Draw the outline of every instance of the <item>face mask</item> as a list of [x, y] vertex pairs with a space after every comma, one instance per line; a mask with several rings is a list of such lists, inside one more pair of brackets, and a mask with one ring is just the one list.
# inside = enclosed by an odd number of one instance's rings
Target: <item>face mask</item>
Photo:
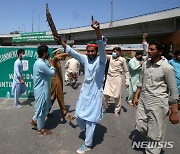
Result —
[[115, 58], [117, 57], [117, 54], [114, 52], [112, 52], [112, 57]]
[[25, 57], [25, 55], [22, 55], [22, 59], [26, 58]]

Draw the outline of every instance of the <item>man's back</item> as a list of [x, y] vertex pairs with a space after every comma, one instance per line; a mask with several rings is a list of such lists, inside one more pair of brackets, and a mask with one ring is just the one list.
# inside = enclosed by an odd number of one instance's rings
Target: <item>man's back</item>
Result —
[[66, 62], [66, 66], [65, 67], [67, 66], [69, 71], [76, 72], [80, 71], [79, 70], [80, 63], [76, 60], [76, 59], [72, 58], [70, 59]]

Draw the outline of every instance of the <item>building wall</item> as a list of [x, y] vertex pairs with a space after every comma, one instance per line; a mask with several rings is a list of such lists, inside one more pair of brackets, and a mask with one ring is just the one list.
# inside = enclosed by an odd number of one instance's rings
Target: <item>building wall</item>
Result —
[[173, 45], [173, 50], [175, 51], [176, 50], [180, 50], [180, 30], [177, 31], [167, 36], [163, 39], [164, 43], [171, 44]]

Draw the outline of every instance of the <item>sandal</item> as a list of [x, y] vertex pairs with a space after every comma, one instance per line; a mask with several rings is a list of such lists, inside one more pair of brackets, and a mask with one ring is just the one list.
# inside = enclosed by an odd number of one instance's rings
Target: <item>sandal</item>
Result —
[[35, 127], [37, 127], [37, 121], [32, 119], [30, 120], [30, 124], [31, 124]]
[[66, 114], [65, 119], [68, 120], [74, 120], [75, 118], [75, 117], [69, 114]]
[[45, 135], [51, 135], [52, 133], [50, 130], [46, 129], [41, 129], [43, 130], [39, 130], [38, 133], [38, 134]]
[[127, 101], [128, 105], [133, 106], [133, 103], [132, 102], [128, 102]]

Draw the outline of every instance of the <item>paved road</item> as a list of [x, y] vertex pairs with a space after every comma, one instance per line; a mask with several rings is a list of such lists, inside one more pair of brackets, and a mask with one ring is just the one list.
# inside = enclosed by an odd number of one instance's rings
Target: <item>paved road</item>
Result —
[[[29, 121], [32, 117], [34, 112], [34, 101], [28, 100], [21, 100], [23, 107], [22, 109], [17, 109], [13, 108], [13, 99], [1, 99], [0, 102], [0, 154], [72, 154], [76, 153], [76, 150], [85, 142], [83, 141], [84, 135], [80, 131], [79, 127], [75, 127], [69, 121], [65, 122], [63, 121], [61, 116], [59, 113], [59, 108], [56, 101], [53, 107], [51, 112], [51, 116], [47, 118], [46, 127], [49, 128], [54, 133], [49, 136], [44, 136], [37, 134], [37, 131], [32, 129], [32, 127], [29, 123]], [[113, 100], [110, 102], [110, 106], [109, 113], [105, 113], [103, 120], [98, 123], [95, 132], [94, 140], [93, 149], [89, 154], [141, 154], [144, 152], [132, 149], [132, 137], [139, 137], [134, 129], [135, 121], [135, 115], [136, 109], [126, 104], [125, 99], [127, 92], [125, 88], [122, 90], [123, 96], [122, 100], [123, 104], [122, 111], [119, 117], [115, 118], [112, 112], [114, 107]], [[180, 125], [172, 125], [168, 123], [165, 141], [174, 141], [174, 149], [164, 149], [166, 154], [178, 154], [180, 150]], [[68, 86], [64, 86], [65, 98], [66, 107], [71, 114], [74, 114], [74, 111], [80, 88], [75, 90]], [[83, 75], [79, 76], [79, 82], [82, 83]]]

